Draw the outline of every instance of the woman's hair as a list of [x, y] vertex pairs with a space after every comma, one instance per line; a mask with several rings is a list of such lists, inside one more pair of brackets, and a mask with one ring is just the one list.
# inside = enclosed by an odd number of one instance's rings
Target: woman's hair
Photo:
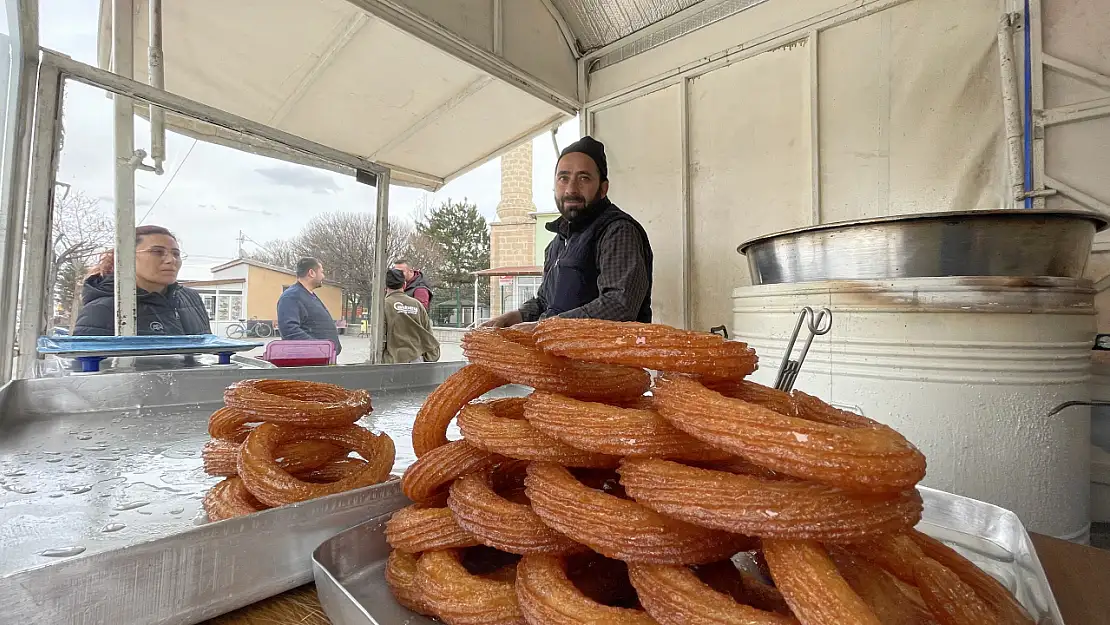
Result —
[[[114, 273], [114, 269], [115, 257], [114, 250], [108, 250], [102, 254], [96, 266], [93, 267], [87, 276], [106, 276]], [[136, 244], [140, 243], [144, 236], [153, 235], [163, 235], [168, 236], [176, 240], [176, 236], [168, 229], [160, 226], [148, 225], [136, 228], [135, 235]]]

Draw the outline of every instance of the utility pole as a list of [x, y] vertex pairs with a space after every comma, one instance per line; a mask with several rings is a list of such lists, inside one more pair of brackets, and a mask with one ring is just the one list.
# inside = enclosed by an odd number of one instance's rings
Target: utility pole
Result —
[[245, 258], [245, 255], [243, 246], [246, 239], [244, 234], [240, 229], [239, 234], [237, 239], [238, 245], [238, 258]]

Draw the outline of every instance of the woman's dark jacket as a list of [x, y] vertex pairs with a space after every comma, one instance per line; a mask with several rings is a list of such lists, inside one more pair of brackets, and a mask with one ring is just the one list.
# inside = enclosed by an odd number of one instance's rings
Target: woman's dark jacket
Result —
[[[142, 289], [137, 290], [137, 323], [136, 334], [141, 335], [188, 335], [211, 334], [208, 312], [200, 295], [197, 291], [176, 283], [169, 286], [164, 294], [148, 292]], [[82, 296], [83, 306], [79, 314], [73, 334], [77, 336], [111, 336], [115, 334], [114, 290], [114, 275], [102, 276], [91, 276], [84, 283]]]

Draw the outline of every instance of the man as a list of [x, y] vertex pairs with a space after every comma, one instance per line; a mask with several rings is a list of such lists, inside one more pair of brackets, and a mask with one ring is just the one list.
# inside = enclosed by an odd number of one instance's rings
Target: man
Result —
[[284, 291], [277, 302], [277, 315], [281, 338], [285, 340], [327, 340], [334, 343], [337, 356], [342, 350], [335, 322], [326, 307], [314, 292], [324, 284], [325, 278], [324, 268], [318, 259], [307, 257], [298, 261], [296, 268], [297, 282]]
[[419, 301], [426, 311], [430, 311], [430, 304], [434, 295], [422, 272], [412, 269], [410, 263], [404, 259], [397, 259], [393, 264], [393, 268], [399, 270], [403, 273], [405, 282], [403, 289], [405, 294]]
[[440, 356], [440, 344], [432, 333], [430, 320], [427, 312], [418, 300], [407, 295], [403, 291], [405, 284], [405, 277], [402, 270], [390, 269], [386, 276], [386, 290], [384, 319], [386, 339], [383, 356], [383, 363], [437, 362]]
[[503, 327], [535, 322], [548, 317], [581, 318], [650, 322], [652, 317], [650, 304], [653, 256], [647, 234], [639, 223], [608, 199], [607, 163], [603, 144], [588, 136], [562, 150], [556, 169], [555, 201], [561, 216], [545, 227], [556, 235], [546, 250], [543, 280], [536, 296], [522, 304], [518, 310], [507, 312], [486, 322], [485, 327]]

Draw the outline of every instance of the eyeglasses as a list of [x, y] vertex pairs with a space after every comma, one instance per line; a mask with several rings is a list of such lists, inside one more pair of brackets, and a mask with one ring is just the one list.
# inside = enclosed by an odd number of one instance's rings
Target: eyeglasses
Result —
[[179, 263], [188, 258], [187, 254], [183, 254], [179, 249], [170, 249], [163, 247], [158, 246], [136, 251], [138, 253], [146, 253], [154, 256], [163, 261], [169, 256], [171, 256], [175, 262]]

